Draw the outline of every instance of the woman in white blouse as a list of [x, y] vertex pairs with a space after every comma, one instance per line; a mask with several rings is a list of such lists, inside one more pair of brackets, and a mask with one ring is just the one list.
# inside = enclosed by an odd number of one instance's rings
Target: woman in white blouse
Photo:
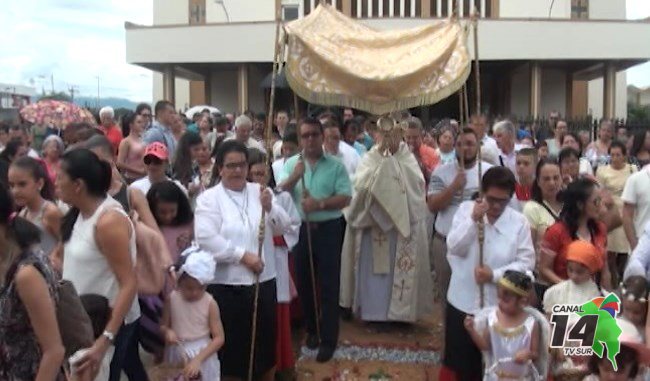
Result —
[[[260, 283], [257, 317], [257, 332], [255, 340], [254, 367], [254, 380], [274, 380], [276, 315], [276, 275], [273, 236], [282, 234], [291, 224], [289, 216], [275, 201], [270, 190], [254, 183], [247, 183], [248, 165], [248, 150], [242, 143], [232, 140], [223, 143], [217, 151], [215, 167], [221, 178], [220, 183], [204, 192], [198, 197], [195, 215], [195, 238], [201, 248], [214, 255], [217, 262], [214, 282], [207, 288], [220, 306], [226, 341], [219, 354], [224, 379], [235, 379], [242, 380], [247, 377], [249, 354], [252, 335], [251, 330], [256, 275]], [[258, 254], [258, 238], [262, 209], [265, 213], [265, 226], [261, 258]]]
[[119, 380], [122, 368], [134, 380], [146, 380], [147, 376], [137, 354], [137, 342], [131, 340], [138, 327], [137, 323], [140, 313], [136, 297], [135, 252], [135, 236], [132, 224], [120, 204], [108, 195], [111, 182], [111, 166], [88, 149], [75, 149], [64, 154], [56, 184], [57, 192], [61, 200], [72, 207], [64, 218], [62, 225], [62, 239], [64, 243], [62, 277], [72, 282], [79, 294], [96, 294], [107, 298], [111, 307], [111, 315], [103, 333], [75, 366], [79, 372], [96, 374], [101, 371], [102, 377], [94, 380], [99, 381], [108, 380], [106, 367], [111, 361], [112, 379]]
[[[475, 314], [482, 307], [496, 306], [497, 302], [496, 282], [502, 277], [506, 270], [514, 270], [526, 273], [533, 270], [535, 265], [535, 256], [529, 224], [524, 216], [508, 206], [515, 189], [515, 178], [511, 171], [504, 167], [492, 167], [484, 175], [481, 182], [483, 200], [463, 202], [454, 216], [452, 226], [447, 238], [447, 256], [451, 269], [451, 279], [447, 295], [444, 354], [443, 363], [439, 379], [444, 380], [458, 379], [482, 379], [482, 366], [481, 353], [472, 340], [462, 324], [466, 316]], [[479, 264], [478, 221], [484, 224], [484, 259], [481, 267]], [[480, 306], [481, 285], [483, 285], [484, 305]]]

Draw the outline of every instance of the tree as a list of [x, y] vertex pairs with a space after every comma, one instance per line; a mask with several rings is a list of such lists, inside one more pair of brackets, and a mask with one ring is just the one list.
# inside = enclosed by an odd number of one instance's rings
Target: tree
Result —
[[72, 102], [71, 98], [67, 93], [63, 92], [54, 92], [47, 95], [40, 97], [39, 101], [40, 100], [54, 100], [61, 101]]
[[628, 106], [628, 122], [635, 124], [650, 124], [650, 106], [646, 106], [636, 105], [629, 103]]

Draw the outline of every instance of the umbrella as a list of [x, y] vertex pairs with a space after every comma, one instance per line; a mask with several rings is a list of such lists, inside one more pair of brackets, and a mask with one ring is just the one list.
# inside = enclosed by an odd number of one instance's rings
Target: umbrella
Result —
[[[276, 82], [275, 84], [276, 88], [289, 88], [288, 82], [287, 82], [285, 73], [283, 68], [283, 70], [276, 76]], [[260, 87], [264, 89], [270, 89], [271, 87], [272, 77], [272, 73], [268, 73], [265, 77], [260, 83]]]
[[95, 126], [96, 122], [91, 112], [74, 104], [65, 101], [47, 100], [41, 100], [36, 103], [25, 106], [20, 110], [20, 114], [23, 119], [31, 123], [60, 129], [64, 129], [68, 124], [78, 122], [85, 122]]
[[192, 119], [196, 113], [200, 113], [205, 109], [209, 109], [211, 114], [217, 113], [221, 113], [219, 109], [215, 107], [207, 105], [197, 105], [199, 106], [194, 106], [185, 111], [185, 116], [190, 119]]

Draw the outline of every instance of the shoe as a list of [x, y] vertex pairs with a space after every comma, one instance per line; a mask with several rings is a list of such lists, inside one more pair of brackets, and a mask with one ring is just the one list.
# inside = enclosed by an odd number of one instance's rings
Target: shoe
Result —
[[319, 348], [319, 340], [317, 335], [312, 334], [308, 334], [306, 341], [306, 345], [308, 349], [314, 350]]
[[350, 308], [340, 307], [340, 314], [341, 318], [345, 321], [351, 321], [353, 316], [352, 313], [352, 309]]
[[327, 362], [332, 359], [333, 356], [336, 348], [335, 347], [327, 346], [323, 345], [325, 346], [321, 346], [317, 355], [316, 360], [317, 362], [322, 363]]

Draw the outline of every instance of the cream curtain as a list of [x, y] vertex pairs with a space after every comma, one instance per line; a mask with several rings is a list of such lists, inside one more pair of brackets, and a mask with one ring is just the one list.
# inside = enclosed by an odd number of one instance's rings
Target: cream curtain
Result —
[[393, 111], [435, 103], [458, 91], [469, 75], [470, 69], [470, 59], [466, 43], [466, 31], [458, 22], [448, 21], [405, 30], [378, 31], [347, 17], [326, 4], [321, 4], [308, 16], [286, 24], [284, 28], [288, 45], [285, 73], [290, 87], [302, 98], [312, 103], [356, 108], [378, 115]]

